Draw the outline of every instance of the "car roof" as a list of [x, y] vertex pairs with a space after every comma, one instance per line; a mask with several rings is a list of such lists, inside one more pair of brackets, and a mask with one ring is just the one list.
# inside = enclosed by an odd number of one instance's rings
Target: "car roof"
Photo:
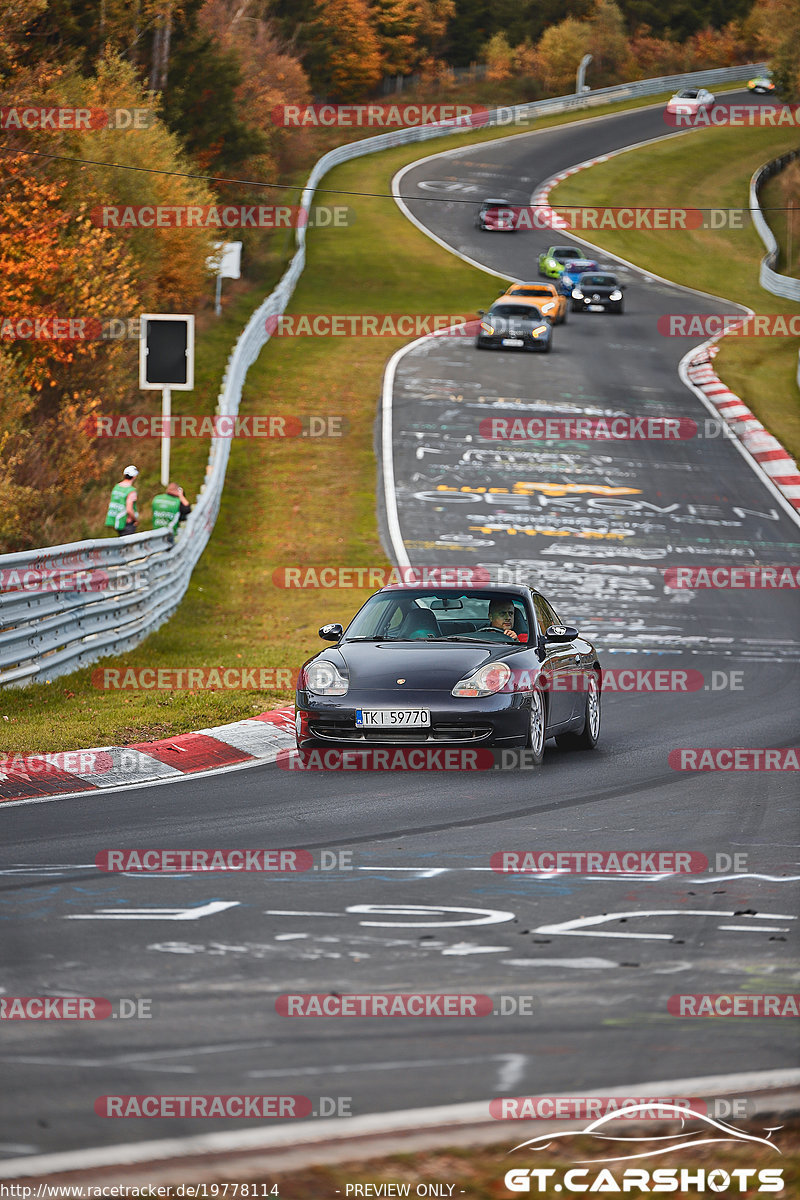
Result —
[[516, 595], [540, 595], [537, 589], [530, 585], [522, 584], [506, 584], [490, 582], [484, 584], [460, 587], [440, 587], [434, 584], [428, 586], [422, 585], [412, 585], [396, 583], [388, 584], [378, 590], [377, 594], [398, 591], [418, 591], [429, 592], [434, 591], [438, 593], [460, 595], [490, 591], [509, 593]]
[[552, 292], [557, 290], [556, 285], [552, 282], [541, 280], [542, 281], [522, 282], [517, 282], [509, 284], [509, 289], [502, 295], [507, 295], [511, 294], [513, 288], [521, 287], [528, 288], [537, 288]]
[[513, 295], [509, 296], [506, 292], [495, 300], [494, 300], [491, 307], [494, 308], [500, 304], [510, 304], [538, 309], [537, 299], [534, 297]]

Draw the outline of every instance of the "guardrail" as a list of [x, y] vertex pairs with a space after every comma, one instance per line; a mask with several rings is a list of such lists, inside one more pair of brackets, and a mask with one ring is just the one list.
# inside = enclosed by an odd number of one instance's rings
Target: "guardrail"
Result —
[[754, 172], [750, 182], [750, 207], [753, 223], [767, 251], [760, 264], [759, 283], [764, 289], [777, 296], [795, 301], [800, 302], [800, 279], [784, 275], [773, 270], [779, 255], [778, 243], [762, 212], [759, 199], [759, 192], [765, 182], [779, 172], [790, 162], [800, 157], [800, 149], [787, 153], [767, 163]]
[[[211, 442], [205, 480], [191, 514], [174, 540], [168, 532], [152, 531], [121, 539], [98, 539], [0, 557], [0, 687], [50, 680], [108, 655], [131, 649], [162, 625], [182, 602], [195, 566], [211, 536], [219, 509], [230, 450], [230, 439], [214, 437]], [[764, 70], [765, 64], [745, 65], [637, 81], [581, 94], [575, 94], [492, 110], [481, 117], [481, 124], [501, 127], [537, 117], [652, 95], [680, 86], [724, 84], [745, 79]], [[276, 288], [253, 313], [228, 359], [215, 412], [236, 416], [246, 375], [271, 335], [266, 318], [284, 313], [305, 265], [306, 228], [296, 230], [297, 250]], [[312, 169], [302, 195], [302, 206], [309, 210], [318, 183], [332, 167], [358, 157], [405, 144], [426, 141], [475, 127], [449, 120], [439, 124], [400, 129], [338, 147], [322, 156]]]

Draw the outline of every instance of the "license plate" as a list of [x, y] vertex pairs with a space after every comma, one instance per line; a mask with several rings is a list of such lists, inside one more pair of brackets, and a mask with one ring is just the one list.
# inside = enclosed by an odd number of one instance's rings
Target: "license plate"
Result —
[[604, 305], [600, 304], [591, 304], [587, 307], [589, 307], [589, 311], [593, 311], [598, 312], [604, 311]]
[[430, 727], [430, 711], [426, 709], [361, 709], [356, 711], [355, 725], [360, 728], [373, 727]]
[[524, 340], [517, 338], [503, 338], [501, 345], [506, 346], [518, 347], [524, 345]]

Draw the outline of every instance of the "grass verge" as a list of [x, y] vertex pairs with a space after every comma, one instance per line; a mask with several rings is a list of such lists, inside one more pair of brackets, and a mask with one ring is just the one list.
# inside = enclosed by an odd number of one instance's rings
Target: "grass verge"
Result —
[[[736, 1170], [755, 1172], [767, 1168], [782, 1170], [783, 1196], [796, 1196], [800, 1178], [800, 1125], [795, 1117], [736, 1123], [746, 1133], [764, 1138], [764, 1125], [781, 1125], [774, 1138], [781, 1154], [750, 1142], [733, 1144], [714, 1141], [666, 1155], [625, 1162], [609, 1162], [609, 1150], [592, 1137], [564, 1138], [535, 1153], [508, 1154], [512, 1146], [537, 1134], [535, 1121], [510, 1125], [501, 1144], [465, 1149], [456, 1147], [393, 1155], [378, 1159], [264, 1174], [244, 1169], [236, 1172], [236, 1182], [261, 1184], [265, 1193], [277, 1182], [282, 1200], [343, 1200], [347, 1196], [384, 1194], [407, 1195], [428, 1194], [427, 1188], [439, 1185], [432, 1195], [468, 1196], [472, 1200], [499, 1200], [514, 1195], [504, 1185], [505, 1172], [517, 1166], [554, 1171], [539, 1184], [539, 1178], [531, 1180], [531, 1191], [522, 1195], [560, 1197], [589, 1190], [598, 1195], [598, 1188], [590, 1187], [604, 1169], [599, 1193], [622, 1192], [624, 1170], [636, 1168], [648, 1171], [667, 1168], [675, 1170], [677, 1189], [669, 1193], [677, 1200], [698, 1196], [697, 1185], [680, 1186], [682, 1169], [691, 1177], [703, 1169], [707, 1181], [710, 1171], [723, 1171], [730, 1177], [728, 1195], [739, 1194], [739, 1177], [732, 1174]], [[677, 1125], [629, 1127], [622, 1137], [663, 1135], [677, 1131]], [[746, 1195], [755, 1195], [760, 1184], [754, 1173], [747, 1179]], [[571, 1187], [560, 1182], [568, 1169], [588, 1172], [574, 1177]], [[627, 1195], [642, 1196], [646, 1192], [628, 1184]], [[378, 1185], [389, 1185], [390, 1190], [378, 1193]], [[716, 1175], [712, 1183], [721, 1183], [724, 1176]]]
[[[104, 661], [116, 669], [211, 667], [295, 668], [321, 645], [315, 633], [321, 623], [350, 617], [373, 589], [345, 591], [285, 590], [273, 585], [273, 572], [281, 566], [306, 564], [387, 565], [376, 528], [374, 428], [385, 361], [406, 339], [274, 338], [248, 374], [241, 409], [242, 413], [342, 414], [350, 424], [346, 440], [238, 441], [233, 444], [219, 520], [180, 609], [164, 627], [131, 652]], [[497, 281], [446, 253], [406, 221], [388, 196], [390, 179], [397, 169], [422, 155], [498, 138], [496, 128], [396, 149], [340, 166], [323, 181], [327, 193], [337, 190], [372, 193], [358, 200], [357, 223], [349, 230], [314, 230], [309, 237], [308, 263], [289, 310], [296, 313], [406, 312], [423, 314], [473, 312], [495, 294]], [[290, 692], [100, 690], [92, 686], [92, 667], [46, 683], [4, 690], [0, 699], [0, 754], [22, 754], [151, 740], [250, 716], [292, 697]], [[253, 295], [243, 295], [198, 343], [198, 377], [214, 396], [229, 348], [253, 306]], [[182, 480], [207, 452], [206, 442], [175, 444], [173, 475]], [[537, 122], [538, 129], [586, 117], [583, 113]], [[591, 116], [642, 105], [633, 103], [593, 110]], [[176, 411], [197, 411], [190, 401], [176, 398]]]
[[[577, 174], [556, 187], [549, 198], [555, 206], [587, 204], [730, 209], [747, 210], [749, 180], [756, 167], [792, 147], [797, 135], [790, 130], [716, 128], [692, 133], [621, 155]], [[744, 228], [701, 228], [684, 231], [605, 231], [589, 236], [608, 250], [666, 278], [744, 304], [761, 313], [800, 314], [800, 306], [770, 295], [759, 286], [758, 270], [764, 247], [744, 212]], [[800, 400], [795, 379], [800, 338], [739, 338], [724, 338], [715, 365], [721, 376], [795, 458], [800, 455]]]

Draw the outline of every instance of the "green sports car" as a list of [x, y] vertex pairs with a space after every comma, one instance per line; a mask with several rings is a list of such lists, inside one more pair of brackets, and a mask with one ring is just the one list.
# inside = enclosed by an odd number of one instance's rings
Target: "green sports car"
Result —
[[538, 264], [539, 274], [549, 278], [559, 278], [566, 268], [567, 262], [577, 259], [584, 259], [584, 252], [576, 246], [550, 246], [545, 252], [539, 255]]

